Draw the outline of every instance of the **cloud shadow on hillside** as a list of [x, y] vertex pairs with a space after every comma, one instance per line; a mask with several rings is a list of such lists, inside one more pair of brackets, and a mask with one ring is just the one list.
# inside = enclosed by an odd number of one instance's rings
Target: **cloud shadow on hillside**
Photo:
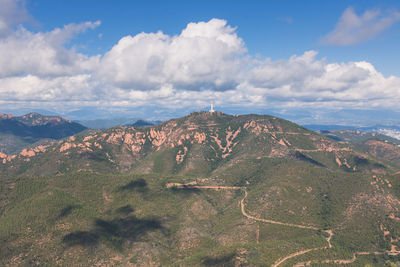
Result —
[[73, 210], [82, 207], [79, 205], [69, 205], [67, 206], [61, 210], [59, 215], [58, 218], [60, 218], [67, 217]]
[[170, 189], [172, 193], [182, 194], [187, 196], [188, 195], [193, 194], [197, 194], [201, 193], [201, 190], [198, 188], [196, 188], [188, 186], [185, 186], [181, 187], [171, 187]]
[[68, 234], [63, 237], [62, 242], [68, 246], [68, 247], [77, 246], [77, 245], [81, 246], [85, 246], [89, 247], [97, 245], [99, 242], [99, 236], [97, 233], [89, 231], [76, 231]]
[[77, 231], [69, 233], [63, 237], [62, 242], [68, 247], [78, 246], [91, 247], [97, 246], [100, 242], [104, 242], [106, 245], [118, 250], [123, 250], [123, 245], [127, 242], [137, 242], [149, 232], [153, 231], [160, 230], [165, 234], [165, 228], [158, 218], [143, 218], [145, 219], [138, 218], [131, 214], [130, 216], [113, 219], [112, 220], [96, 219], [92, 229], [88, 231]]
[[322, 167], [326, 167], [325, 165], [313, 159], [298, 151], [296, 151], [294, 155], [295, 159], [310, 163], [317, 166]]
[[130, 205], [126, 205], [121, 207], [117, 209], [116, 208], [116, 212], [120, 214], [124, 214], [127, 215], [133, 212], [134, 210], [132, 206]]
[[139, 178], [140, 179], [133, 180], [128, 183], [125, 185], [119, 187], [117, 191], [121, 192], [122, 191], [133, 191], [142, 192], [146, 192], [148, 191], [147, 184], [146, 180]]
[[202, 259], [202, 263], [206, 266], [234, 266], [233, 258], [234, 259], [236, 255], [236, 253], [228, 253], [230, 254], [225, 254], [220, 256], [214, 257], [209, 256], [205, 257]]

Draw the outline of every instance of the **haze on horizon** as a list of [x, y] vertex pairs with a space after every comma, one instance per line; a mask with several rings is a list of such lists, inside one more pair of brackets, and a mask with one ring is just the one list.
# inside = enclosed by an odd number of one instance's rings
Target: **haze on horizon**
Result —
[[400, 37], [400, 3], [396, 1], [381, 3], [374, 1], [337, 1], [333, 2], [309, 1], [302, 3], [298, 1], [254, 1], [250, 4], [233, 1], [190, 3], [181, 1], [141, 3], [137, 1], [122, 2], [74, 1], [0, 0], [0, 112], [18, 113], [39, 110], [65, 115], [70, 118], [79, 117], [98, 118], [122, 116], [139, 117], [147, 119], [163, 119], [184, 115], [194, 110], [207, 109], [212, 100], [218, 109], [228, 113], [270, 113], [302, 123], [399, 123], [400, 78], [398, 49]]

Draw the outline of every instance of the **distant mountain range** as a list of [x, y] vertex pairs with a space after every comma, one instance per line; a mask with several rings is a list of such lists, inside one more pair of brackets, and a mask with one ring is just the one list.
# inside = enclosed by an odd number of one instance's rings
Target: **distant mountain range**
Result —
[[147, 127], [162, 123], [161, 121], [149, 121], [141, 120], [142, 119], [138, 120], [134, 123], [132, 124], [128, 124], [124, 126], [142, 127]]
[[364, 132], [377, 133], [388, 136], [400, 140], [400, 126], [396, 125], [379, 125], [381, 124], [366, 126], [360, 126], [338, 125], [334, 125], [314, 124], [307, 124], [302, 126], [314, 131], [339, 130], [345, 130], [360, 131]]
[[36, 113], [31, 113], [21, 116], [14, 117], [13, 115], [0, 113], [0, 152], [7, 153], [11, 153], [16, 152], [25, 147], [40, 141], [41, 142], [59, 139], [73, 135], [87, 129], [83, 125], [57, 116], [47, 116]]
[[49, 144], [52, 140], [56, 140], [74, 135], [87, 129], [106, 129], [118, 126], [146, 127], [161, 123], [161, 121], [146, 121], [141, 119], [129, 118], [98, 119], [94, 120], [78, 121], [72, 121], [59, 116], [47, 115], [43, 115], [33, 112], [22, 116], [16, 116], [9, 114], [0, 113], [0, 152], [8, 154], [16, 153], [27, 147], [34, 145], [45, 144]]
[[77, 120], [76, 122], [81, 124], [88, 128], [97, 129], [105, 129], [114, 127], [119, 126], [126, 126], [145, 127], [161, 123], [163, 121], [149, 121], [141, 119], [133, 118], [112, 118], [108, 119], [104, 119], [82, 120]]

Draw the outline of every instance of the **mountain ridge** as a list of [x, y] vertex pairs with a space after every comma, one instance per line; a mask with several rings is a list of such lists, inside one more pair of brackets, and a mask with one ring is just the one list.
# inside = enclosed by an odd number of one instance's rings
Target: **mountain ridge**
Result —
[[[352, 169], [356, 170], [357, 166], [350, 166], [349, 162], [355, 158], [368, 158], [368, 155], [353, 151], [353, 147], [346, 144], [338, 143], [331, 139], [318, 134], [291, 122], [268, 115], [228, 115], [221, 112], [194, 112], [187, 116], [170, 120], [161, 124], [143, 128], [123, 126], [112, 128], [92, 134], [73, 136], [49, 145], [42, 145], [35, 148], [26, 149], [17, 155], [3, 156], [3, 168], [8, 169], [11, 165], [14, 170], [16, 164], [22, 166], [27, 162], [34, 160], [36, 165], [44, 165], [39, 156], [43, 154], [46, 159], [58, 158], [59, 163], [53, 163], [53, 172], [58, 172], [54, 168], [69, 161], [71, 166], [66, 168], [71, 169], [73, 161], [84, 170], [94, 170], [81, 165], [84, 161], [86, 165], [102, 163], [103, 170], [123, 172], [138, 170], [156, 170], [158, 160], [163, 167], [159, 171], [174, 173], [195, 173], [207, 170], [211, 172], [233, 159], [237, 153], [241, 159], [261, 157], [290, 157], [316, 164]], [[312, 153], [329, 153], [333, 161], [323, 163], [313, 159]], [[201, 166], [202, 170], [196, 170], [197, 166]]]
[[86, 129], [84, 126], [58, 116], [47, 116], [36, 113], [33, 112], [22, 116], [14, 116], [10, 114], [0, 114], [0, 151], [8, 154], [19, 151], [36, 143], [36, 142], [43, 143], [43, 140], [48, 139], [57, 140], [80, 132]]

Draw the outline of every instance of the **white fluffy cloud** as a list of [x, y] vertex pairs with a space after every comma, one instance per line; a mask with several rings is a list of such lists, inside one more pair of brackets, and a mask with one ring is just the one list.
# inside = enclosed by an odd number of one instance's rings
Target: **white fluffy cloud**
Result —
[[242, 57], [245, 50], [243, 41], [235, 34], [235, 29], [230, 27], [225, 20], [212, 19], [208, 22], [190, 23], [178, 36], [169, 36], [160, 32], [147, 34], [143, 33], [133, 36], [127, 36], [123, 38], [103, 57], [99, 71], [100, 76], [120, 87], [141, 90], [155, 89], [169, 84], [176, 88], [190, 90], [204, 90], [208, 89], [219, 90], [233, 89], [239, 82], [242, 64]]
[[337, 105], [350, 107], [356, 104], [362, 106], [370, 106], [377, 103], [381, 103], [385, 102], [385, 106], [396, 106], [400, 96], [398, 89], [400, 86], [400, 78], [393, 76], [386, 78], [374, 68], [372, 64], [365, 62], [329, 63], [324, 59], [320, 60], [316, 59], [317, 52], [313, 51], [309, 51], [300, 56], [293, 56], [287, 61], [280, 61], [272, 62], [268, 60], [258, 63], [258, 66], [250, 71], [247, 87], [254, 91], [253, 95], [259, 95], [265, 102], [269, 99], [273, 101], [277, 100], [283, 103], [293, 102], [324, 106], [331, 105]]
[[373, 10], [366, 10], [360, 17], [355, 13], [353, 8], [350, 7], [345, 10], [335, 28], [332, 32], [320, 40], [322, 44], [343, 46], [361, 43], [373, 38], [378, 35], [398, 21], [400, 21], [400, 12], [391, 10], [385, 13], [377, 9]]
[[64, 44], [77, 34], [96, 27], [101, 23], [99, 22], [87, 22], [79, 24], [70, 24], [47, 33], [33, 33], [23, 28], [20, 28], [12, 34], [0, 39], [0, 77], [6, 77], [20, 75], [55, 76], [78, 74], [88, 71], [92, 71], [98, 64], [98, 57], [90, 57], [65, 48]]
[[295, 55], [286, 60], [256, 59], [248, 54], [243, 40], [237, 36], [236, 29], [228, 25], [225, 20], [213, 19], [207, 22], [190, 23], [179, 35], [171, 36], [161, 32], [153, 33], [142, 33], [132, 36], [125, 36], [111, 49], [103, 55], [92, 57], [64, 47], [66, 43], [79, 33], [97, 27], [101, 22], [88, 22], [80, 24], [70, 24], [58, 29], [43, 33], [33, 33], [21, 27], [0, 38], [0, 102], [3, 106], [9, 103], [22, 105], [26, 103], [52, 107], [64, 105], [72, 106], [96, 105], [104, 107], [136, 107], [150, 105], [173, 109], [177, 107], [193, 109], [204, 107], [213, 99], [219, 107], [299, 107], [303, 106], [322, 107], [353, 107], [380, 106], [397, 108], [400, 97], [400, 77], [385, 77], [368, 62], [353, 62], [331, 63], [323, 59], [318, 59], [316, 51], [308, 51], [301, 55]]
[[21, 23], [29, 19], [30, 17], [25, 7], [25, 0], [0, 0], [0, 37], [12, 32], [12, 28], [17, 24]]
[[95, 82], [92, 81], [89, 74], [80, 74], [80, 75], [43, 78], [32, 75], [28, 75], [23, 77], [11, 77], [0, 79], [0, 99], [6, 99], [13, 101], [23, 102], [38, 101], [42, 102], [51, 101], [57, 102], [82, 100], [83, 101], [96, 101]]

